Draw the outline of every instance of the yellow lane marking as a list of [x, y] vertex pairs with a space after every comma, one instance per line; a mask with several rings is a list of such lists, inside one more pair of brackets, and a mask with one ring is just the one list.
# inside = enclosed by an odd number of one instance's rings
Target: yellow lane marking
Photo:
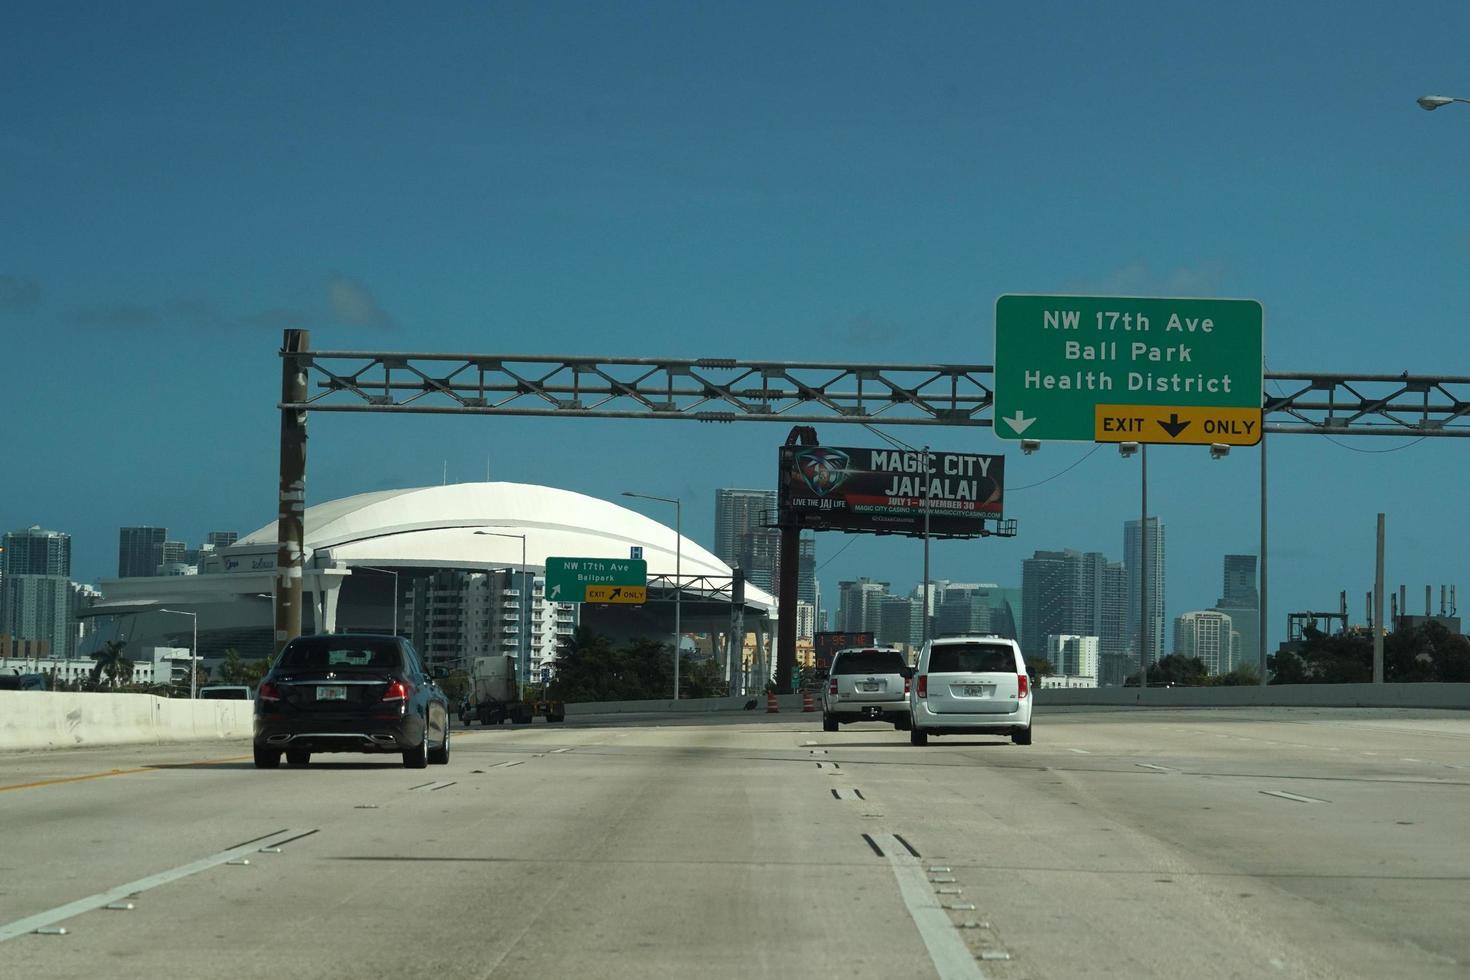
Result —
[[216, 765], [253, 758], [253, 756], [240, 756], [218, 759], [180, 763], [166, 763], [127, 769], [118, 769], [76, 776], [64, 777], [0, 786], [0, 792], [33, 788], [92, 780], [109, 777], [155, 771], [166, 769]]

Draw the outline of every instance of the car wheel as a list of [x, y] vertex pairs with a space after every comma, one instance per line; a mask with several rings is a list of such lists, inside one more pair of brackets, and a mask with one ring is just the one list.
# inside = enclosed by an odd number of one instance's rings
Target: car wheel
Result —
[[450, 732], [446, 723], [445, 733], [441, 747], [429, 751], [428, 756], [428, 761], [433, 764], [442, 765], [447, 764], [450, 760]]
[[254, 765], [258, 768], [274, 768], [279, 765], [281, 758], [281, 751], [258, 746], [253, 747]]
[[912, 745], [919, 746], [927, 745], [928, 739], [928, 734], [920, 729], [910, 727], [910, 739]]
[[310, 759], [311, 754], [309, 750], [292, 748], [288, 748], [285, 753], [285, 757], [288, 764], [295, 766], [303, 766], [308, 764]]
[[404, 750], [402, 754], [404, 768], [417, 769], [427, 768], [428, 763], [428, 746], [427, 731], [418, 745]]
[[1012, 740], [1014, 744], [1021, 745], [1028, 745], [1032, 744], [1032, 727], [1028, 725], [1025, 729], [1018, 729], [1012, 732]]
[[839, 729], [839, 723], [833, 718], [828, 715], [824, 714], [822, 720], [824, 732], [837, 732]]

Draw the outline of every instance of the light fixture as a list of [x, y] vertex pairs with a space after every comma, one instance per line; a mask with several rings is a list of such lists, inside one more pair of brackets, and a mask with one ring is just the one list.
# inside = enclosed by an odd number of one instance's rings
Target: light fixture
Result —
[[1119, 455], [1124, 458], [1130, 458], [1138, 452], [1140, 443], [1134, 442], [1120, 442], [1118, 446]]
[[1041, 442], [1038, 440], [1022, 439], [1020, 445], [1024, 454], [1029, 455], [1034, 453], [1041, 448]]
[[1210, 458], [1218, 460], [1228, 456], [1231, 450], [1230, 444], [1212, 443], [1209, 448]]
[[1440, 107], [1456, 101], [1456, 99], [1451, 97], [1427, 95], [1418, 98], [1417, 102], [1420, 107], [1427, 111], [1432, 111]]

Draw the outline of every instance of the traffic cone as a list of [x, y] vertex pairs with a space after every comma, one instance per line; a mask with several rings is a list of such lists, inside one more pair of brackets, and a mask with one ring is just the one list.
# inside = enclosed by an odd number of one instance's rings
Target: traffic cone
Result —
[[811, 713], [817, 710], [815, 706], [812, 694], [809, 688], [803, 688], [802, 692], [803, 700], [802, 713]]
[[779, 708], [776, 695], [773, 690], [768, 690], [767, 695], [767, 713], [779, 713]]

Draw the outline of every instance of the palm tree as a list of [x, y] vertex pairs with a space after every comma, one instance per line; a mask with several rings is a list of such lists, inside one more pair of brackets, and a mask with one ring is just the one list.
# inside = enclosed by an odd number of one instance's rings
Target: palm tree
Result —
[[106, 678], [110, 686], [114, 689], [121, 683], [127, 683], [132, 677], [134, 666], [133, 661], [123, 656], [124, 644], [118, 641], [107, 641], [101, 651], [92, 655], [97, 665], [92, 669], [90, 678], [93, 686], [97, 686], [102, 677]]

